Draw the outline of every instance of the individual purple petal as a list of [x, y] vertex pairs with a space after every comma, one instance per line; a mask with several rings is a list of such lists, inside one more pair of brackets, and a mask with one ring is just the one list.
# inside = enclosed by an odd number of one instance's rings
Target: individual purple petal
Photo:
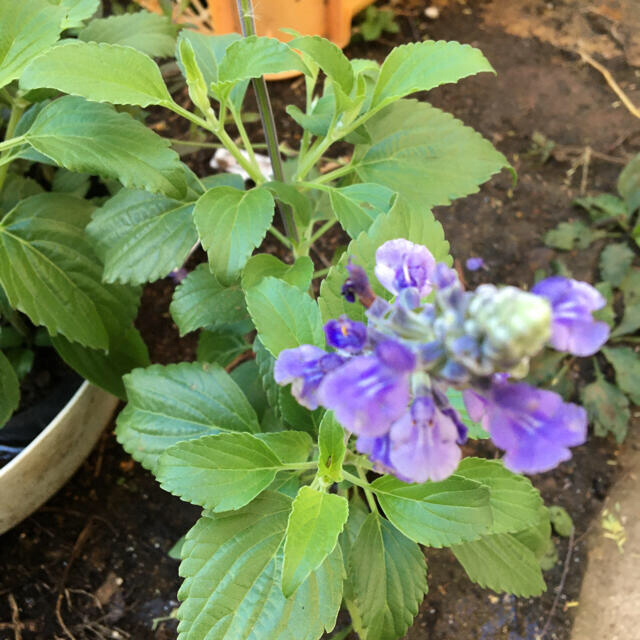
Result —
[[390, 292], [396, 295], [402, 290], [409, 287], [417, 288], [420, 299], [425, 296], [432, 290], [431, 276], [435, 266], [435, 261], [432, 255], [426, 247], [411, 242], [405, 239], [395, 239], [384, 243], [376, 250], [376, 259], [375, 274], [382, 285]]
[[356, 447], [359, 452], [367, 454], [369, 458], [374, 464], [374, 469], [380, 473], [396, 473], [396, 471], [392, 466], [390, 458], [390, 453], [391, 441], [388, 433], [378, 437], [370, 437], [362, 435], [357, 438], [356, 443]]
[[376, 299], [376, 295], [371, 288], [367, 274], [362, 267], [352, 264], [350, 259], [346, 267], [349, 274], [341, 289], [342, 294], [349, 303], [354, 303], [356, 299], [368, 309], [373, 304]]
[[279, 354], [274, 367], [274, 380], [281, 385], [292, 383], [291, 392], [298, 402], [312, 411], [318, 407], [317, 390], [321, 382], [327, 374], [343, 364], [344, 358], [335, 353], [328, 353], [317, 347], [310, 345], [303, 345], [296, 348], [284, 350]]
[[471, 257], [466, 260], [466, 268], [470, 271], [475, 271], [480, 269], [485, 266], [484, 260], [480, 257]]
[[[503, 383], [496, 385], [483, 397], [485, 401], [482, 425], [490, 434], [495, 445], [507, 452], [504, 458], [505, 466], [516, 472], [535, 473], [546, 471], [572, 456], [568, 447], [580, 445], [586, 440], [587, 422], [586, 410], [574, 404], [565, 403], [557, 393], [534, 388], [523, 383], [513, 384]], [[473, 420], [477, 418], [480, 404], [473, 406], [473, 399], [470, 404], [467, 399], [473, 397], [468, 394], [465, 398], [465, 403]]]
[[441, 480], [451, 475], [457, 467], [461, 457], [461, 452], [457, 442], [459, 438], [458, 426], [451, 416], [439, 410], [431, 397], [425, 396], [416, 399], [406, 413], [392, 425], [390, 433], [391, 449], [389, 457], [391, 464], [398, 472], [398, 476], [407, 481], [421, 483], [429, 480], [436, 481]]
[[580, 356], [587, 356], [595, 354], [607, 340], [609, 335], [609, 328], [606, 323], [594, 321], [591, 313], [607, 304], [605, 298], [593, 287], [587, 283], [558, 276], [553, 276], [537, 283], [532, 289], [532, 293], [546, 298], [552, 306], [552, 332], [550, 344], [559, 351], [565, 351]]
[[437, 263], [434, 270], [433, 279], [435, 286], [439, 289], [445, 289], [455, 284], [459, 284], [459, 280], [457, 272], [443, 263]]
[[331, 347], [354, 354], [361, 352], [367, 340], [367, 327], [361, 322], [354, 321], [344, 315], [337, 319], [331, 320], [325, 324], [324, 329], [327, 342]]
[[354, 357], [325, 378], [318, 389], [317, 396], [320, 403], [327, 408], [334, 411], [337, 419], [346, 429], [359, 435], [374, 437], [381, 436], [388, 432], [392, 422], [399, 418], [405, 410], [409, 400], [409, 376], [415, 365], [415, 356], [405, 347], [397, 342], [388, 340], [377, 345], [374, 355]]

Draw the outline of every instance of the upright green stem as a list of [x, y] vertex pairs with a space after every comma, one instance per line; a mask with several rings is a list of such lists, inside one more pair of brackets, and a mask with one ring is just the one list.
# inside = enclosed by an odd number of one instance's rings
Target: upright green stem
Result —
[[0, 144], [1, 153], [0, 154], [0, 159], [6, 160], [0, 164], [0, 191], [5, 181], [9, 165], [8, 157], [11, 152], [11, 148], [22, 144], [24, 140], [23, 136], [12, 138], [13, 134], [20, 119], [27, 105], [23, 104], [21, 100], [14, 100], [12, 104], [11, 110], [5, 133], [5, 141]]
[[[274, 117], [264, 77], [254, 78], [252, 82], [256, 96], [274, 176], [276, 180], [284, 182], [285, 180]], [[251, 0], [237, 0], [237, 6], [244, 36], [257, 35], [253, 18], [253, 9]], [[298, 241], [298, 235], [291, 207], [281, 202], [279, 209], [283, 222], [286, 235], [291, 239], [295, 245]]]

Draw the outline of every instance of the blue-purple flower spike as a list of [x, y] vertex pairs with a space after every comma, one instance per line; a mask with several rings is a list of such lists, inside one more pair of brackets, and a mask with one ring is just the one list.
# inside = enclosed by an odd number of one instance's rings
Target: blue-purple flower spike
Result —
[[587, 283], [558, 276], [554, 276], [538, 282], [532, 289], [532, 293], [544, 297], [550, 302], [552, 309], [551, 345], [558, 351], [566, 351], [578, 356], [587, 356], [595, 354], [607, 340], [609, 335], [609, 328], [606, 323], [595, 321], [591, 313], [601, 308], [606, 304], [604, 297], [593, 287]]
[[489, 432], [495, 445], [506, 451], [503, 463], [512, 471], [531, 474], [549, 470], [571, 457], [569, 448], [585, 443], [587, 432], [587, 412], [580, 406], [570, 403], [565, 403], [559, 395], [553, 392], [534, 388], [526, 384], [497, 383], [484, 395], [465, 393], [465, 402], [471, 418], [482, 422], [482, 426]]
[[318, 407], [317, 390], [321, 382], [327, 374], [343, 364], [344, 358], [335, 353], [328, 353], [317, 347], [310, 345], [303, 345], [296, 348], [284, 350], [279, 354], [274, 367], [274, 380], [281, 385], [292, 383], [291, 392], [298, 402], [312, 411]]
[[347, 316], [343, 315], [338, 319], [331, 320], [325, 324], [324, 328], [327, 344], [333, 348], [353, 354], [360, 353], [366, 344], [367, 338], [367, 326], [360, 322], [351, 320]]
[[416, 244], [404, 239], [395, 239], [386, 242], [377, 249], [376, 257], [375, 275], [383, 286], [392, 294], [397, 295], [404, 289], [411, 287], [417, 289], [420, 298], [425, 296], [432, 290], [432, 274], [435, 267], [435, 259], [426, 247]]
[[318, 398], [321, 404], [334, 412], [337, 419], [346, 429], [357, 434], [375, 437], [383, 435], [389, 431], [391, 424], [403, 414], [409, 402], [409, 376], [415, 365], [416, 361], [411, 351], [397, 341], [388, 340], [377, 345], [373, 355], [356, 356], [325, 377], [318, 390]]

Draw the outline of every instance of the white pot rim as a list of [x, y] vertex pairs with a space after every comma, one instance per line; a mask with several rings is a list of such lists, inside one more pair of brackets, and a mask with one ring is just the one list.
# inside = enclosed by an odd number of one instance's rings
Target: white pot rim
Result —
[[36, 510], [64, 485], [86, 458], [109, 422], [120, 400], [85, 380], [56, 416], [28, 446], [0, 470], [0, 534], [13, 527]]

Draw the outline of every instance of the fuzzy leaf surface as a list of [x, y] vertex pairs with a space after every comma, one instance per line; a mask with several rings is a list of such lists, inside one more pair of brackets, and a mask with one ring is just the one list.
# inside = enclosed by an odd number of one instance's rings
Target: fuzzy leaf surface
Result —
[[127, 392], [128, 404], [118, 416], [116, 434], [118, 440], [129, 453], [146, 468], [153, 471], [156, 467], [158, 458], [167, 448], [179, 442], [227, 431], [256, 433], [259, 429], [257, 416], [241, 389], [219, 365], [195, 362], [166, 365], [153, 365], [145, 369], [136, 369], [123, 379]]
[[25, 136], [31, 146], [69, 170], [89, 173], [120, 180], [125, 187], [144, 189], [180, 199], [186, 194], [186, 184], [184, 174], [178, 155], [169, 148], [169, 142], [164, 140], [126, 113], [119, 113], [111, 106], [88, 101], [75, 96], [66, 96], [48, 104], [39, 112]]
[[91, 101], [140, 106], [170, 104], [172, 100], [157, 64], [147, 55], [129, 46], [71, 40], [57, 46], [31, 62], [20, 78], [20, 87], [26, 90], [44, 88], [56, 89], [65, 93], [83, 97]]
[[411, 624], [427, 591], [426, 566], [423, 554], [418, 545], [407, 538], [381, 516], [371, 513], [361, 526], [357, 537], [351, 548], [348, 564], [348, 573], [354, 600], [350, 608], [355, 607], [356, 615], [352, 614], [355, 629], [363, 640], [395, 640], [403, 636]]
[[[277, 472], [286, 469], [285, 463], [299, 462], [301, 457], [306, 460], [311, 447], [310, 437], [305, 433], [284, 432], [280, 433], [262, 434], [260, 438], [248, 433], [219, 433], [177, 443], [165, 451], [160, 458], [155, 473], [163, 488], [187, 501], [214, 512], [234, 510], [245, 506], [272, 483]], [[294, 435], [303, 443], [302, 447], [291, 446], [291, 440]], [[285, 440], [284, 445], [278, 448], [277, 440]], [[274, 441], [277, 453], [270, 445]]]
[[319, 568], [335, 548], [340, 534], [348, 517], [348, 502], [343, 496], [317, 491], [308, 486], [302, 486], [293, 503], [288, 523], [284, 551], [284, 560], [282, 574], [282, 590], [285, 597], [290, 597], [308, 577], [311, 573]]
[[429, 90], [443, 84], [456, 82], [462, 78], [482, 72], [495, 72], [480, 50], [458, 42], [432, 41], [419, 42], [395, 47], [382, 64], [372, 100], [372, 108], [378, 108], [412, 93]]
[[181, 266], [197, 239], [197, 232], [192, 217], [194, 203], [186, 203], [142, 190], [122, 189], [94, 213], [87, 230], [97, 252], [105, 264], [103, 277], [108, 283], [117, 281], [138, 284], [155, 281]]
[[480, 482], [460, 477], [452, 476], [443, 481], [418, 484], [406, 484], [388, 474], [375, 480], [372, 487], [388, 519], [410, 539], [425, 545], [435, 547], [451, 546], [462, 541], [477, 539], [490, 530], [492, 520], [489, 489]]
[[239, 277], [241, 272], [253, 250], [261, 243], [271, 223], [274, 212], [274, 201], [268, 190], [257, 188], [246, 191], [242, 191], [229, 187], [222, 186], [210, 189], [197, 200], [194, 211], [194, 218], [203, 247], [208, 252], [210, 268], [222, 284], [230, 284]]
[[248, 317], [243, 291], [236, 285], [228, 287], [221, 285], [209, 269], [208, 264], [201, 264], [184, 279], [176, 289], [170, 307], [170, 312], [182, 335], [203, 327], [207, 327], [214, 330], [223, 326], [238, 322]]
[[325, 341], [322, 320], [319, 308], [315, 301], [297, 287], [273, 277], [266, 277], [257, 285], [246, 291], [246, 299], [249, 312], [256, 327], [262, 344], [276, 357], [283, 349], [293, 348], [306, 343], [324, 347]]
[[78, 38], [85, 42], [91, 42], [106, 43], [131, 47], [151, 57], [168, 57], [173, 54], [176, 44], [177, 27], [165, 16], [143, 10], [132, 14], [126, 14], [93, 20], [78, 33]]
[[243, 509], [219, 514], [205, 514], [188, 533], [183, 546], [180, 573], [185, 579], [178, 595], [183, 602], [179, 609], [179, 640], [256, 640], [316, 640], [326, 631], [333, 629], [341, 601], [344, 570], [341, 553], [337, 548], [317, 571], [313, 572], [291, 598], [285, 600], [280, 586], [283, 556], [282, 545], [291, 508], [291, 499], [281, 493], [266, 491]]
[[452, 200], [477, 192], [480, 185], [488, 180], [493, 175], [510, 166], [506, 158], [478, 133], [450, 115], [425, 103], [412, 100], [402, 100], [388, 107], [370, 119], [366, 125], [372, 140], [372, 145], [358, 145], [355, 149], [355, 170], [361, 181], [377, 183], [399, 193], [411, 203], [423, 210], [431, 206], [449, 204]]

